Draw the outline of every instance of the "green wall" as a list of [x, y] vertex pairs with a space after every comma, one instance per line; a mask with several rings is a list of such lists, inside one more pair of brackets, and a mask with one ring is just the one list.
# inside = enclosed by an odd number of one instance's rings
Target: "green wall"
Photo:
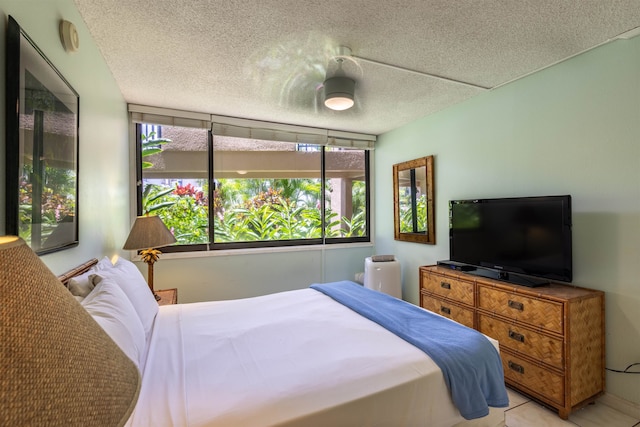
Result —
[[[375, 232], [377, 253], [394, 253], [403, 264], [403, 297], [418, 304], [418, 267], [448, 258], [448, 201], [452, 199], [567, 194], [572, 194], [574, 285], [606, 291], [606, 367], [621, 369], [640, 360], [640, 283], [638, 271], [640, 264], [640, 37], [626, 41], [616, 41], [412, 123], [381, 136], [375, 150], [376, 171]], [[432, 246], [393, 241], [392, 164], [426, 155], [435, 155], [436, 209], [436, 245]], [[607, 392], [627, 401], [640, 405], [640, 384], [635, 375], [607, 373]]]

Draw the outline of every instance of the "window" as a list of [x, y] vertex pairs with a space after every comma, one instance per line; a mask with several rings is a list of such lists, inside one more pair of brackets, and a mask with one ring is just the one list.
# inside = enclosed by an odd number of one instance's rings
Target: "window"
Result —
[[[327, 136], [274, 131], [259, 131], [245, 127], [216, 125], [204, 127], [202, 122], [179, 122], [188, 126], [176, 125], [176, 120], [145, 121], [159, 117], [132, 114], [136, 131], [138, 168], [137, 187], [138, 215], [149, 213], [159, 215], [178, 240], [177, 245], [162, 250], [168, 252], [369, 241], [370, 230], [369, 209], [369, 151], [363, 148], [332, 146], [321, 143], [329, 140]], [[333, 137], [330, 142], [342, 141]]]
[[369, 152], [361, 149], [356, 149], [333, 147], [325, 147], [325, 194], [327, 195], [325, 205], [325, 212], [327, 227], [325, 233], [328, 238], [350, 238], [354, 240], [365, 238], [368, 242], [369, 228], [369, 218], [368, 211], [369, 207], [368, 168], [369, 160], [368, 156]]
[[309, 146], [303, 151], [298, 150], [295, 143], [258, 140], [243, 138], [214, 136], [213, 151], [214, 166], [213, 171], [215, 190], [213, 243], [268, 242], [293, 240], [304, 241], [299, 243], [322, 243], [322, 146], [315, 146], [312, 151]]
[[208, 163], [207, 159], [209, 135], [208, 130], [187, 127], [138, 124], [136, 133], [138, 141], [141, 177], [138, 192], [138, 215], [153, 214], [159, 215], [177, 239], [178, 245], [189, 245], [206, 244], [210, 241], [209, 230], [209, 214]]

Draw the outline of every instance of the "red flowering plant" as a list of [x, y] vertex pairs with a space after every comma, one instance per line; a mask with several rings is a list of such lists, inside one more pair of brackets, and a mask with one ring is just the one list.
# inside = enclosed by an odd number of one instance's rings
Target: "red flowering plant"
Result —
[[174, 194], [180, 197], [193, 197], [196, 204], [206, 204], [206, 199], [203, 191], [199, 190], [190, 183], [183, 186], [178, 184], [177, 183], [175, 189], [173, 193]]

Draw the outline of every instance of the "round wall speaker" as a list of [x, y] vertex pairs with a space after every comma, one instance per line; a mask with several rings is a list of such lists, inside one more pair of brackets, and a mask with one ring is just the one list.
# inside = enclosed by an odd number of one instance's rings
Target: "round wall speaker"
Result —
[[79, 36], [77, 32], [76, 28], [74, 24], [63, 19], [60, 23], [60, 35], [63, 46], [67, 52], [74, 52], [78, 51], [79, 47]]

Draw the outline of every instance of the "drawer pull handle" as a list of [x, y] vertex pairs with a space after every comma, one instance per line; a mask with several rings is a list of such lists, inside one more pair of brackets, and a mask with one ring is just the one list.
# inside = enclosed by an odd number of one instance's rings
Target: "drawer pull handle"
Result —
[[523, 311], [524, 307], [523, 303], [514, 301], [512, 300], [508, 300], [508, 307], [521, 311]]
[[524, 367], [511, 361], [508, 362], [508, 367], [512, 370], [521, 374], [524, 374]]
[[521, 334], [510, 330], [508, 334], [509, 338], [524, 343], [525, 339], [524, 335]]
[[443, 306], [441, 306], [441, 312], [446, 313], [444, 314], [449, 314], [450, 316], [451, 312], [451, 309], [447, 307]]
[[451, 289], [451, 287], [450, 283], [445, 282], [441, 282], [440, 284], [441, 288], [447, 289]]

